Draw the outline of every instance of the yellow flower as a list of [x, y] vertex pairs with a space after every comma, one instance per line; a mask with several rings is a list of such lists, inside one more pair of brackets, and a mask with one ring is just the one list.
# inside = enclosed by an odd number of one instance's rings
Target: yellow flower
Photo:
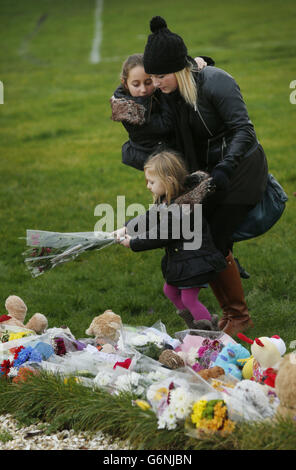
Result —
[[147, 401], [138, 399], [133, 402], [138, 405], [141, 409], [145, 411], [151, 408], [150, 404]]
[[10, 333], [9, 337], [9, 341], [11, 341], [15, 340], [20, 339], [23, 337], [30, 335], [32, 333], [23, 331], [22, 332], [16, 333]]
[[222, 401], [221, 401], [217, 403], [214, 408], [214, 416], [216, 416], [222, 419], [224, 419], [225, 418], [227, 413], [227, 409], [225, 405]]
[[164, 387], [162, 387], [158, 389], [155, 394], [154, 399], [155, 400], [159, 401], [160, 400], [164, 397], [168, 395], [168, 389]]
[[230, 433], [234, 430], [235, 426], [235, 423], [232, 421], [228, 419], [224, 422], [223, 431], [222, 429], [223, 434]]
[[199, 400], [199, 401], [194, 403], [193, 408], [192, 407], [193, 412], [191, 415], [191, 422], [195, 424], [197, 428], [199, 427], [203, 412], [207, 404], [207, 401], [205, 400]]
[[203, 416], [205, 410], [208, 404], [207, 400], [201, 400], [194, 403], [192, 410], [191, 419], [192, 423], [194, 423], [196, 428], [201, 431], [207, 433], [221, 432], [226, 434], [232, 432], [235, 427], [235, 423], [228, 419], [227, 418], [227, 407], [224, 401], [221, 400], [215, 404], [214, 409], [214, 415], [212, 419]]
[[217, 431], [215, 423], [213, 420], [208, 420], [204, 418], [200, 420], [199, 429], [201, 429], [205, 431], [212, 432]]
[[74, 383], [72, 382], [81, 383], [81, 380], [77, 377], [67, 377], [69, 378], [64, 378], [64, 383], [65, 385], [69, 384], [70, 385]]

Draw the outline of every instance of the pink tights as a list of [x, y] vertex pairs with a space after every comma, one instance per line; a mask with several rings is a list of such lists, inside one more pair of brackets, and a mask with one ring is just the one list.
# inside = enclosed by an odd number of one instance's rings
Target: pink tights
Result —
[[200, 291], [200, 287], [182, 289], [165, 283], [163, 289], [164, 293], [169, 300], [180, 310], [188, 309], [191, 313], [195, 320], [207, 319], [211, 321], [211, 316], [206, 307], [198, 300], [198, 296]]

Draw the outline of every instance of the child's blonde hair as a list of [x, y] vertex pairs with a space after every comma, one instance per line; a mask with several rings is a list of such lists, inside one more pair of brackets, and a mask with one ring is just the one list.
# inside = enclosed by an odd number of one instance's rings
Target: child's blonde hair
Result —
[[[155, 154], [151, 155], [144, 165], [144, 172], [148, 171], [152, 173], [153, 175], [158, 177], [164, 186], [166, 191], [166, 199], [168, 204], [170, 204], [172, 199], [175, 198], [183, 192], [185, 180], [188, 173], [181, 157], [177, 152], [169, 150], [165, 150]], [[160, 203], [159, 197], [154, 196], [154, 203]]]
[[137, 53], [132, 55], [131, 55], [124, 61], [120, 75], [120, 79], [123, 84], [126, 85], [129, 76], [130, 70], [137, 66], [141, 66], [144, 68], [143, 58], [143, 54]]
[[181, 70], [182, 71], [175, 72], [176, 79], [178, 84], [178, 88], [180, 93], [184, 100], [194, 108], [196, 108], [197, 98], [197, 90], [196, 83], [193, 76], [192, 72], [198, 69], [188, 62], [188, 66]]

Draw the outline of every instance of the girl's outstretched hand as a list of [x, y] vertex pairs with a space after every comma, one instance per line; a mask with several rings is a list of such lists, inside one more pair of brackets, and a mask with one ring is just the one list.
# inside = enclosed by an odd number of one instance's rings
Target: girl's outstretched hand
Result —
[[120, 243], [121, 240], [124, 236], [125, 238], [126, 232], [126, 228], [125, 226], [111, 233], [111, 235], [113, 235], [117, 242]]
[[131, 238], [130, 236], [126, 234], [124, 240], [120, 242], [120, 244], [128, 248], [130, 248], [130, 242]]

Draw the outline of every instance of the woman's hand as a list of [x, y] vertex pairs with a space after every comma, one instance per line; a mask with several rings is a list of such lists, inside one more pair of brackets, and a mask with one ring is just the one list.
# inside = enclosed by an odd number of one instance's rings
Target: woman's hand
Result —
[[128, 248], [130, 248], [130, 242], [131, 238], [130, 236], [126, 234], [124, 240], [120, 242], [120, 244]]

